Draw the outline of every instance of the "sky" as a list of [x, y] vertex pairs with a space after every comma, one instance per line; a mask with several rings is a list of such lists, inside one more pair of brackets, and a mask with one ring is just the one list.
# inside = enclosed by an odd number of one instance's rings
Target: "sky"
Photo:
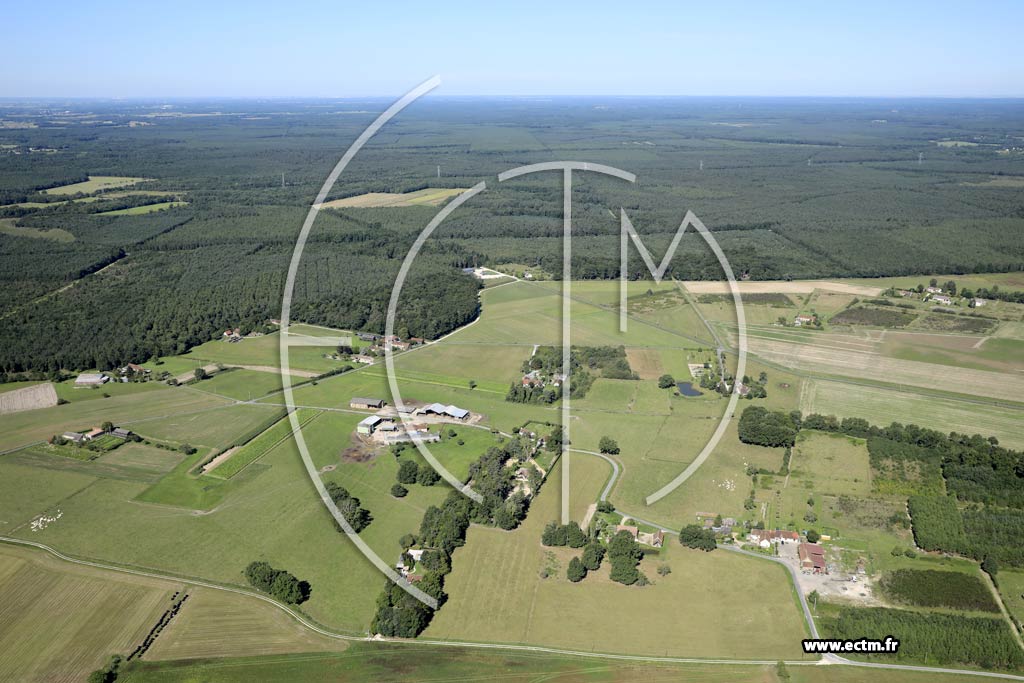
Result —
[[340, 97], [395, 96], [437, 73], [444, 80], [438, 95], [496, 95], [1006, 97], [1024, 97], [1024, 42], [1018, 34], [1024, 21], [1024, 2], [866, 1], [806, 2], [568, 2], [521, 0], [503, 3], [360, 1], [306, 2], [208, 0], [167, 3], [56, 1], [43, 4], [11, 0], [3, 11], [5, 67], [0, 73], [0, 97]]

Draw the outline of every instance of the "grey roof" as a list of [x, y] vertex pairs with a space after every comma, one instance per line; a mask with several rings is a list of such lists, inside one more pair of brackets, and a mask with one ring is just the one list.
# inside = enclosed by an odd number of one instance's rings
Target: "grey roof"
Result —
[[350, 400], [350, 404], [355, 404], [372, 405], [376, 404], [383, 405], [385, 400], [377, 398], [354, 397]]
[[378, 416], [369, 416], [360, 421], [359, 425], [373, 426], [381, 422], [383, 420]]

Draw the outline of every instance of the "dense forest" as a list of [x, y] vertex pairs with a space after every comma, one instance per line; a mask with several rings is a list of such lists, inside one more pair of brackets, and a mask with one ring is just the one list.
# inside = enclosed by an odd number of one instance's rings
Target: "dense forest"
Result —
[[[611, 107], [587, 98], [554, 103], [429, 99], [409, 110], [379, 133], [347, 170], [328, 198], [436, 187], [467, 188], [485, 179], [489, 187], [453, 214], [426, 243], [404, 287], [399, 332], [431, 339], [473, 319], [478, 311], [476, 282], [460, 273], [463, 266], [520, 263], [561, 276], [561, 179], [553, 172], [497, 183], [495, 175], [513, 166], [565, 157], [612, 164], [638, 174], [635, 184], [580, 171], [574, 181], [572, 270], [576, 279], [619, 276], [619, 207], [626, 210], [654, 255], [665, 250], [686, 210], [693, 210], [713, 232], [736, 272], [756, 279], [983, 272], [1024, 269], [1024, 201], [1013, 182], [1024, 174], [1024, 157], [1015, 151], [1021, 105], [993, 102], [980, 109], [971, 102], [639, 100]], [[15, 116], [30, 126], [0, 130], [0, 370], [101, 368], [187, 349], [229, 326], [252, 327], [279, 316], [284, 280], [296, 234], [330, 166], [386, 102], [237, 102], [6, 102], [0, 116]], [[398, 265], [437, 207], [323, 209], [312, 232], [296, 280], [294, 319], [379, 333]], [[718, 261], [698, 236], [686, 234], [665, 277], [721, 279]], [[122, 191], [50, 193], [44, 191], [102, 174], [147, 179]], [[635, 249], [630, 249], [627, 278], [646, 277], [646, 268]], [[160, 201], [184, 203], [152, 213], [116, 213]], [[1016, 295], [992, 290], [978, 295], [1014, 299]]]
[[868, 634], [876, 638], [897, 634], [900, 644], [898, 652], [878, 655], [875, 661], [910, 660], [919, 663], [943, 665], [966, 664], [989, 668], [1011, 669], [1024, 665], [1024, 655], [1001, 618], [971, 617], [949, 614], [917, 612], [877, 607], [873, 608], [842, 607], [835, 618], [826, 620], [826, 637], [851, 640], [863, 638]]

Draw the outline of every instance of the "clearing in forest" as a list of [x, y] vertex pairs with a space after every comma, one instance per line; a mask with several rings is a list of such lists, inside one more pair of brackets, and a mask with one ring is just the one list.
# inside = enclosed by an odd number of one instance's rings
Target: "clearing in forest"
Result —
[[428, 188], [412, 192], [402, 193], [368, 193], [361, 195], [328, 201], [320, 205], [319, 208], [363, 208], [402, 207], [422, 205], [439, 206], [449, 198], [465, 191], [465, 188]]

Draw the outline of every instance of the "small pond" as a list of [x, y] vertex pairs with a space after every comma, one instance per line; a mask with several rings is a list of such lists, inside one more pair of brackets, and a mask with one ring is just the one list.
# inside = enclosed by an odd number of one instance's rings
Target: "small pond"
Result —
[[678, 390], [681, 395], [691, 397], [702, 395], [702, 392], [696, 389], [691, 382], [679, 382], [677, 385]]

